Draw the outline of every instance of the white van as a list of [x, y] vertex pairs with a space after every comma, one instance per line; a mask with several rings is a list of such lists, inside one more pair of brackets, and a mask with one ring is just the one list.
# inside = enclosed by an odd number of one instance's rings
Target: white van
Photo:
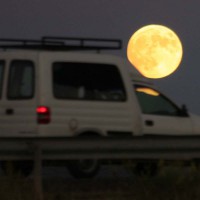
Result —
[[8, 137], [40, 136], [41, 137], [65, 137], [93, 133], [104, 136], [124, 134], [137, 135], [141, 131], [139, 126], [140, 121], [139, 116], [135, 114], [139, 112], [136, 98], [133, 94], [133, 89], [130, 83], [130, 78], [122, 60], [116, 57], [97, 54], [91, 54], [64, 52], [32, 51], [6, 51], [0, 52], [1, 103], [0, 104], [1, 115], [0, 122], [0, 135]]
[[[14, 40], [4, 39], [0, 40], [0, 47], [2, 50], [0, 53], [0, 137], [13, 137], [17, 138], [26, 137], [53, 137], [67, 139], [67, 137], [90, 136], [109, 136], [116, 137], [135, 136], [149, 134], [165, 134], [175, 135], [196, 134], [200, 132], [197, 121], [197, 117], [193, 117], [152, 87], [152, 84], [137, 73], [131, 74], [130, 67], [125, 60], [116, 56], [106, 55], [98, 52], [102, 50], [120, 49], [121, 45], [120, 41], [116, 40], [85, 39], [81, 38], [67, 38], [47, 37], [40, 40]], [[69, 170], [75, 177], [87, 177], [95, 175], [99, 168], [99, 162], [88, 160], [86, 161], [71, 161], [68, 165]], [[17, 163], [18, 168], [25, 170], [25, 161], [21, 164]]]

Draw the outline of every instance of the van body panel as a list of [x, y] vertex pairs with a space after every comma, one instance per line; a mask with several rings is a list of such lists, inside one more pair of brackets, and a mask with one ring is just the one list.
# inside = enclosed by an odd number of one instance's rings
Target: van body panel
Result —
[[[37, 135], [37, 131], [36, 114], [35, 110], [37, 103], [37, 72], [38, 58], [36, 52], [0, 52], [0, 60], [5, 60], [5, 67], [4, 72], [2, 92], [2, 96], [0, 102], [0, 126], [1, 136], [10, 137], [16, 137], [33, 136]], [[31, 80], [29, 79], [31, 75]]]
[[[40, 95], [40, 105], [44, 105], [50, 107], [51, 111], [51, 122], [47, 125], [39, 125], [39, 133], [44, 136], [71, 136], [81, 134], [84, 132], [95, 130], [102, 135], [107, 135], [108, 132], [130, 132], [132, 135], [141, 133], [141, 122], [138, 105], [134, 95], [133, 95], [130, 83], [129, 76], [123, 62], [119, 59], [111, 56], [89, 54], [69, 53], [68, 54], [62, 53], [40, 53], [40, 63], [43, 68], [40, 68], [41, 80]], [[124, 87], [126, 91], [126, 100], [121, 102], [107, 101], [80, 100], [60, 99], [55, 98], [53, 93], [52, 66], [56, 62], [64, 62], [87, 63], [109, 64], [114, 65], [119, 71], [123, 81]], [[102, 82], [105, 80], [102, 76]], [[112, 77], [110, 77], [110, 81], [112, 82]], [[47, 89], [46, 85], [50, 86]]]

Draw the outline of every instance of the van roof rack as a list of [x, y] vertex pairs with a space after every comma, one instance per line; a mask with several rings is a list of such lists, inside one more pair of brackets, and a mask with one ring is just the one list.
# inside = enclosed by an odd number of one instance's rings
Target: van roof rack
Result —
[[117, 50], [122, 49], [122, 41], [118, 39], [110, 39], [90, 38], [66, 37], [57, 37], [45, 36], [40, 39], [41, 40], [25, 39], [10, 39], [6, 38], [2, 39], [0, 37], [0, 49], [5, 49], [3, 50], [10, 49], [24, 49], [41, 50], [60, 51], [81, 50], [95, 50], [99, 52], [102, 50]]

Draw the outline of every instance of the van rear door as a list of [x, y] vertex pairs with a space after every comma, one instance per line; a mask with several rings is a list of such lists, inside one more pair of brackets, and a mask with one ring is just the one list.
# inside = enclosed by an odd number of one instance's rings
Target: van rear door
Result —
[[[24, 54], [17, 54], [12, 56], [10, 55], [5, 64], [4, 68], [6, 67], [5, 73], [4, 84], [4, 89], [0, 107], [1, 109], [1, 113], [0, 126], [1, 136], [11, 137], [9, 136], [18, 137], [30, 136], [36, 134], [36, 125], [37, 127], [36, 118], [36, 89], [35, 85], [36, 81], [35, 69], [36, 63], [36, 56], [31, 54], [28, 56]], [[0, 67], [0, 72], [4, 71], [1, 68], [3, 66]]]

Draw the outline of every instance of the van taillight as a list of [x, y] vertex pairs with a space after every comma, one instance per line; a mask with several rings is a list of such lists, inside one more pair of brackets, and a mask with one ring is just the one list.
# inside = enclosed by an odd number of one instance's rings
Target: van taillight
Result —
[[36, 110], [37, 114], [37, 122], [40, 124], [46, 124], [50, 123], [50, 108], [45, 106], [38, 106]]

